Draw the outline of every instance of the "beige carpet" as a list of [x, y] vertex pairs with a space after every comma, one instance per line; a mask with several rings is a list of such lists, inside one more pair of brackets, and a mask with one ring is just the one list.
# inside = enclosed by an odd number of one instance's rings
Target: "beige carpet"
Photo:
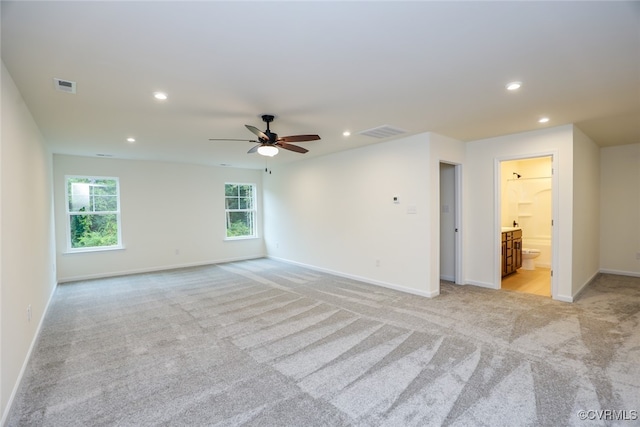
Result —
[[262, 259], [228, 264], [66, 284], [57, 289], [32, 358], [8, 420], [9, 426], [174, 426], [179, 425], [248, 426], [441, 426], [507, 426], [636, 425], [640, 401], [640, 279], [601, 274], [576, 303], [568, 304], [532, 295], [442, 283], [442, 295], [431, 300], [270, 260]]

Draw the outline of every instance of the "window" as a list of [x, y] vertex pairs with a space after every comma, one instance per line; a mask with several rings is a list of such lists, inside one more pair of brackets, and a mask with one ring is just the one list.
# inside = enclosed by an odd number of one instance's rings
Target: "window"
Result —
[[66, 176], [66, 186], [67, 212], [69, 229], [68, 238], [68, 247], [70, 251], [82, 251], [100, 249], [117, 248], [121, 247], [120, 206], [119, 199], [119, 178]]
[[257, 236], [256, 227], [255, 184], [249, 184], [225, 183], [226, 239], [251, 238]]

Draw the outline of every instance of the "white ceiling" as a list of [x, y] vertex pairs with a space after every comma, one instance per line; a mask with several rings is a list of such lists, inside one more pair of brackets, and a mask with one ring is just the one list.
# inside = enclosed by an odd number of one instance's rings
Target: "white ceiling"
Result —
[[[282, 150], [270, 163], [288, 162], [382, 141], [357, 133], [383, 124], [401, 128], [412, 134], [430, 131], [465, 141], [559, 125], [575, 123], [601, 146], [640, 143], [640, 2], [340, 2], [55, 2], [1, 1], [2, 59], [53, 152], [93, 156], [101, 153], [121, 158], [150, 159], [255, 168], [265, 167], [265, 157], [245, 153], [254, 145], [249, 142], [209, 142], [209, 138], [254, 138], [244, 124], [266, 129], [259, 116], [265, 113], [277, 115], [271, 129], [280, 135], [319, 134], [322, 140], [298, 144], [310, 150], [306, 155]], [[54, 90], [54, 77], [77, 82], [77, 95]], [[516, 93], [505, 91], [506, 82], [522, 80], [525, 85]], [[165, 91], [170, 98], [160, 103], [151, 96], [156, 91]], [[536, 122], [543, 115], [551, 118], [545, 126]], [[353, 132], [349, 138], [342, 136], [344, 129]], [[136, 137], [136, 143], [126, 143], [128, 136]]]

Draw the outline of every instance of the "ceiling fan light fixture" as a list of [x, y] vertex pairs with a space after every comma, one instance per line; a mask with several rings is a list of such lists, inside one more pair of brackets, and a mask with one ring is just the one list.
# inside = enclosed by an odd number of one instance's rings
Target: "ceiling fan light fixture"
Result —
[[272, 157], [276, 155], [279, 151], [277, 147], [273, 145], [261, 145], [257, 150], [258, 153], [264, 156]]
[[[305, 148], [292, 144], [293, 143], [320, 140], [320, 136], [315, 134], [304, 134], [279, 137], [276, 133], [271, 131], [269, 125], [273, 120], [275, 116], [267, 114], [263, 114], [262, 119], [267, 125], [267, 129], [263, 132], [254, 126], [248, 125], [244, 126], [258, 138], [245, 141], [250, 142], [259, 143], [255, 145], [246, 153], [250, 154], [257, 153], [263, 156], [272, 157], [279, 153], [279, 148], [303, 154], [309, 151]], [[213, 138], [211, 141], [220, 140]], [[238, 139], [229, 139], [233, 141]]]
[[514, 91], [519, 89], [522, 85], [522, 82], [520, 81], [515, 81], [511, 82], [506, 85], [506, 89], [510, 91]]

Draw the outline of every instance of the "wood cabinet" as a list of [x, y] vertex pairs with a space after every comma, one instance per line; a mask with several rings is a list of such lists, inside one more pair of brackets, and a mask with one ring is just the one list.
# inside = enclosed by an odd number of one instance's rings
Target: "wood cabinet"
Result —
[[522, 230], [512, 230], [514, 231], [502, 232], [502, 276], [505, 276], [514, 272], [522, 266]]

